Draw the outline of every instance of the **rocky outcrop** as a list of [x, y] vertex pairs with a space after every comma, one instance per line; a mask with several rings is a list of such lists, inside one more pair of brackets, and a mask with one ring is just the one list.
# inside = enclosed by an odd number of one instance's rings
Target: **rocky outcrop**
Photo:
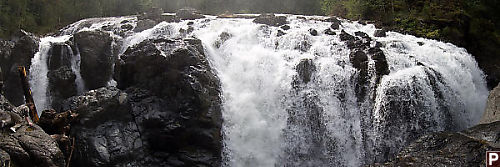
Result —
[[75, 81], [76, 79], [76, 75], [72, 70], [70, 67], [64, 66], [59, 68], [58, 69], [49, 71], [48, 75], [49, 83], [50, 95], [52, 98], [52, 108], [60, 109], [61, 105], [60, 103], [65, 99], [77, 95], [77, 89]]
[[20, 83], [19, 74], [17, 68], [19, 66], [25, 66], [28, 70], [31, 65], [31, 60], [34, 56], [34, 55], [38, 50], [39, 38], [31, 34], [21, 30], [18, 34], [19, 34], [15, 41], [5, 41], [1, 42], [0, 55], [0, 68], [2, 68], [4, 83], [4, 88], [3, 88], [5, 97], [16, 106], [20, 105], [24, 103], [24, 96], [22, 92], [22, 88]]
[[493, 150], [500, 150], [500, 141], [498, 140], [500, 137], [500, 122], [494, 122], [488, 124], [478, 125], [462, 132], [438, 132], [422, 136], [398, 153], [397, 157], [387, 163], [370, 165], [371, 166], [421, 166], [425, 167], [438, 166], [484, 166], [486, 158], [485, 156], [486, 151]]
[[489, 123], [497, 121], [500, 121], [500, 84], [490, 92], [487, 103], [487, 107], [480, 122], [482, 124]]
[[275, 26], [278, 27], [283, 25], [288, 24], [287, 18], [284, 16], [275, 16], [275, 15], [271, 13], [272, 14], [262, 14], [258, 16], [258, 17], [253, 20], [254, 23], [263, 24], [271, 26]]
[[316, 71], [316, 67], [311, 59], [304, 59], [296, 66], [296, 70], [298, 74], [298, 78], [301, 83], [305, 83], [306, 84], [312, 80], [313, 73]]
[[86, 88], [90, 90], [106, 86], [108, 81], [112, 78], [113, 67], [116, 57], [113, 53], [112, 43], [113, 41], [109, 34], [99, 31], [84, 31], [78, 33], [74, 35], [74, 40], [75, 44], [78, 48], [81, 58], [80, 70], [83, 81], [84, 80]]
[[[2, 124], [0, 131], [0, 161], [11, 166], [36, 166], [47, 167], [66, 166], [65, 158], [54, 139], [43, 131], [40, 127], [36, 125], [30, 126], [18, 115], [12, 110], [3, 110], [7, 108], [3, 107], [0, 110], [0, 120]], [[12, 132], [11, 127], [17, 124], [16, 132]], [[0, 99], [5, 99], [2, 95]], [[5, 104], [9, 102], [1, 102]], [[7, 164], [6, 161], [10, 161]]]
[[78, 166], [102, 166], [115, 165], [122, 166], [126, 165], [139, 166], [220, 166], [222, 145], [221, 130], [222, 122], [221, 113], [220, 84], [218, 79], [212, 71], [204, 55], [202, 43], [197, 39], [167, 39], [161, 38], [148, 40], [128, 49], [121, 58], [121, 63], [116, 66], [117, 79], [119, 88], [107, 87], [91, 91], [82, 96], [70, 98], [64, 104], [64, 110], [72, 110], [79, 115], [79, 121], [72, 125], [71, 134], [75, 136], [77, 145], [72, 163]]
[[329, 27], [332, 28], [334, 30], [338, 30], [340, 28], [341, 22], [341, 21], [334, 17], [332, 17], [330, 18], [326, 19], [323, 21], [330, 22], [333, 24]]

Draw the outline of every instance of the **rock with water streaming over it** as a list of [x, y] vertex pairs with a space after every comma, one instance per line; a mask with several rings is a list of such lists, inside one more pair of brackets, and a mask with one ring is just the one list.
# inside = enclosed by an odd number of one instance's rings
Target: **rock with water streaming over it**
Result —
[[84, 31], [74, 34], [74, 41], [76, 46], [77, 46], [81, 56], [81, 63], [80, 67], [82, 79], [84, 80], [86, 87], [90, 90], [102, 87], [107, 85], [107, 83], [111, 78], [113, 70], [113, 65], [117, 57], [113, 53], [113, 40], [108, 33], [99, 31]]

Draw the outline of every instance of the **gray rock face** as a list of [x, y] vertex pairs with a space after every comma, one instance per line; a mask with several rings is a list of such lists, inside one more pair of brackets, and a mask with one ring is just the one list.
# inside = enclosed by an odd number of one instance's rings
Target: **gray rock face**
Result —
[[271, 13], [272, 14], [262, 14], [258, 16], [258, 17], [253, 20], [254, 23], [265, 24], [265, 25], [274, 26], [278, 27], [283, 25], [288, 24], [287, 18], [284, 16], [275, 16], [275, 15]]
[[4, 87], [3, 89], [5, 97], [13, 104], [17, 106], [24, 103], [24, 97], [21, 86], [20, 81], [19, 74], [17, 68], [19, 66], [25, 66], [28, 70], [31, 65], [31, 60], [36, 52], [38, 52], [39, 38], [27, 32], [21, 31], [18, 36], [16, 41], [4, 41], [0, 43], [0, 67], [3, 73]]
[[[4, 101], [5, 97], [0, 96], [2, 103], [2, 107], [0, 110], [0, 120], [2, 123], [0, 130], [0, 162], [11, 161], [11, 165], [22, 166], [37, 166], [48, 167], [65, 166], [65, 159], [55, 140], [47, 134], [37, 125], [29, 126], [20, 116], [15, 113], [13, 108], [4, 106], [4, 104], [9, 106], [8, 102]], [[21, 125], [14, 134], [8, 129], [15, 124], [21, 124]]]
[[140, 20], [137, 22], [137, 26], [135, 27], [134, 32], [139, 32], [143, 31], [147, 29], [153, 28], [156, 24], [157, 26], [157, 22], [153, 20], [149, 19], [143, 19], [145, 20]]
[[500, 122], [494, 122], [494, 123], [479, 125], [462, 132], [438, 132], [422, 136], [398, 153], [397, 157], [387, 163], [370, 165], [371, 166], [420, 166], [424, 167], [443, 166], [484, 166], [486, 151], [500, 149]]
[[489, 97], [488, 96], [487, 106], [486, 110], [480, 122], [482, 124], [489, 123], [497, 121], [500, 121], [500, 83], [498, 86], [491, 91]]
[[48, 72], [50, 95], [52, 98], [52, 108], [60, 109], [61, 105], [60, 103], [65, 99], [77, 95], [77, 90], [75, 81], [76, 79], [76, 75], [72, 70], [71, 68], [67, 66], [63, 66], [55, 70], [52, 70]]
[[109, 34], [103, 32], [97, 31], [83, 31], [85, 32], [80, 32], [74, 35], [74, 41], [78, 48], [80, 52], [81, 58], [81, 63], [80, 67], [82, 79], [84, 80], [86, 87], [90, 90], [106, 86], [107, 82], [111, 79], [113, 69], [113, 65], [116, 58], [112, 53], [112, 44], [113, 40]]
[[136, 166], [220, 166], [222, 145], [221, 134], [222, 119], [221, 114], [220, 84], [218, 79], [209, 67], [200, 41], [196, 39], [174, 40], [161, 38], [145, 41], [127, 50], [122, 57], [121, 63], [116, 66], [118, 85], [121, 90], [113, 87], [102, 88], [88, 92], [84, 95], [68, 99], [64, 104], [64, 109], [70, 109], [79, 114], [79, 121], [72, 125], [71, 135], [76, 136], [77, 143], [75, 155], [72, 163], [78, 166], [105, 166], [114, 165], [123, 166], [127, 165]]

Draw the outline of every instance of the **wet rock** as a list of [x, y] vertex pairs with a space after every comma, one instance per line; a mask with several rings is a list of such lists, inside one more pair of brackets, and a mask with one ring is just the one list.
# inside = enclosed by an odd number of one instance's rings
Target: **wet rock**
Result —
[[3, 86], [4, 84], [2, 71], [0, 66], [0, 95], [3, 95]]
[[197, 19], [206, 18], [200, 12], [195, 9], [191, 8], [182, 8], [184, 9], [179, 9], [176, 13], [176, 17], [182, 20], [193, 20]]
[[306, 84], [312, 80], [312, 76], [315, 71], [316, 71], [316, 67], [311, 59], [304, 59], [296, 66], [296, 70], [298, 74], [298, 76], [301, 82]]
[[61, 103], [63, 100], [73, 96], [77, 95], [77, 89], [75, 81], [76, 79], [76, 75], [71, 68], [67, 66], [63, 66], [55, 70], [51, 70], [48, 74], [50, 95], [52, 104], [52, 108], [60, 109], [61, 105]]
[[218, 48], [220, 48], [222, 44], [223, 44], [233, 36], [229, 33], [227, 32], [222, 32], [219, 36], [219, 37], [215, 43], [214, 46]]
[[121, 25], [121, 29], [123, 29], [127, 31], [129, 31], [133, 29], [134, 27], [130, 24], [123, 24], [125, 25]]
[[368, 51], [369, 54], [374, 61], [375, 63], [375, 72], [377, 76], [376, 81], [377, 85], [379, 83], [383, 75], [387, 75], [390, 73], [388, 63], [385, 55], [383, 51], [379, 48], [375, 47], [376, 48], [370, 48]]
[[386, 37], [386, 34], [387, 30], [383, 29], [381, 30], [376, 30], [374, 34], [375, 37]]
[[288, 30], [292, 28], [288, 25], [284, 25], [280, 27], [282, 29], [286, 31], [287, 30]]
[[491, 90], [490, 94], [488, 98], [486, 110], [484, 113], [482, 118], [480, 122], [482, 124], [489, 123], [497, 121], [500, 121], [500, 83], [497, 87], [492, 90]]
[[287, 18], [284, 16], [276, 16], [273, 14], [261, 14], [261, 15], [254, 19], [253, 22], [255, 23], [268, 25], [270, 26], [274, 26], [278, 27], [283, 25], [288, 24]]
[[340, 36], [340, 40], [343, 41], [354, 41], [356, 38], [353, 36], [349, 34], [343, 30], [342, 29]]
[[420, 46], [422, 46], [426, 43], [422, 42], [418, 42], [416, 43]]
[[318, 34], [317, 30], [313, 29], [309, 29], [309, 33], [313, 36], [317, 36]]
[[355, 35], [362, 38], [368, 38], [369, 40], [369, 36], [365, 33], [360, 31], [356, 31], [358, 32], [355, 32]]
[[358, 69], [357, 79], [357, 83], [355, 86], [355, 92], [358, 99], [362, 99], [365, 97], [366, 93], [366, 85], [368, 81], [368, 58], [366, 54], [362, 51], [354, 51], [356, 52], [351, 52], [350, 56], [349, 54], [350, 61], [354, 68]]
[[[7, 159], [11, 160], [11, 165], [22, 166], [65, 166], [65, 159], [56, 142], [37, 125], [31, 126], [12, 110], [0, 110], [0, 118], [3, 123], [7, 115], [12, 123], [7, 126], [3, 126], [0, 130], [0, 160], [4, 161]], [[19, 124], [20, 126], [15, 133], [10, 130], [10, 127], [15, 124]], [[4, 99], [2, 95], [0, 99]]]
[[286, 33], [280, 30], [279, 29], [276, 36], [279, 37], [285, 35], [286, 35]]
[[69, 68], [72, 64], [73, 55], [72, 45], [70, 41], [69, 44], [63, 43], [56, 43], [52, 44], [48, 54], [49, 54], [49, 61], [47, 61], [47, 63], [49, 70], [55, 70], [63, 66], [69, 66]]
[[486, 158], [485, 152], [491, 150], [498, 150], [500, 149], [498, 140], [500, 128], [500, 122], [496, 122], [488, 124], [479, 125], [462, 132], [438, 132], [422, 136], [398, 153], [397, 157], [386, 163], [370, 165], [371, 166], [452, 166], [484, 166]]
[[112, 44], [113, 40], [110, 35], [104, 32], [98, 31], [84, 31], [78, 33], [74, 35], [74, 41], [78, 48], [80, 52], [81, 59], [80, 70], [81, 75], [86, 87], [91, 90], [102, 87], [107, 85], [107, 83], [111, 78], [113, 66], [116, 58], [112, 53]]
[[22, 91], [21, 92], [22, 88], [19, 79], [19, 74], [17, 68], [19, 66], [23, 66], [29, 69], [31, 65], [31, 60], [38, 51], [39, 42], [39, 38], [32, 34], [21, 30], [15, 38], [14, 36], [15, 42], [4, 42], [2, 49], [3, 54], [3, 58], [0, 58], [0, 66], [3, 70], [4, 88], [3, 88], [5, 97], [13, 104], [17, 106], [24, 103], [24, 95]]
[[324, 32], [325, 34], [330, 35], [336, 35], [336, 33], [329, 28], [327, 29], [325, 29]]
[[140, 20], [138, 21], [136, 26], [134, 30], [133, 31], [135, 32], [139, 32], [152, 28], [156, 25], [157, 25], [157, 22], [153, 20], [149, 19], [143, 19], [145, 20]]
[[308, 40], [304, 40], [302, 41], [296, 45], [294, 49], [299, 50], [302, 52], [306, 52], [309, 51], [309, 50], [312, 46]]
[[72, 110], [80, 115], [78, 123], [73, 125], [71, 133], [77, 137], [77, 150], [74, 162], [82, 166], [97, 166], [134, 164], [136, 166], [169, 166], [181, 164], [187, 166], [219, 166], [221, 161], [222, 140], [221, 135], [222, 119], [221, 113], [220, 84], [218, 79], [212, 71], [204, 54], [202, 42], [197, 39], [172, 39], [159, 38], [144, 41], [128, 49], [122, 57], [121, 63], [117, 65], [118, 72], [117, 76], [118, 85], [122, 90], [111, 87], [98, 89], [87, 93], [83, 96], [71, 98], [65, 103], [64, 108]]
[[341, 22], [341, 21], [334, 17], [330, 17], [330, 18], [324, 20], [327, 22], [332, 22], [332, 25], [329, 27], [332, 28], [334, 30], [338, 30], [340, 28]]

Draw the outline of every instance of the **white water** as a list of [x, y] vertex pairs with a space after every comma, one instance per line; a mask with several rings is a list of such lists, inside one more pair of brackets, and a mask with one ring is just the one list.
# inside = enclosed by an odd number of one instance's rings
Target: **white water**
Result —
[[[287, 14], [291, 29], [286, 31], [284, 36], [277, 37], [278, 27], [269, 27], [254, 23], [249, 19], [217, 19], [209, 15], [207, 19], [194, 20], [194, 32], [187, 34], [180, 33], [179, 30], [188, 28], [187, 21], [176, 23], [163, 22], [150, 29], [138, 33], [126, 32], [124, 36], [118, 37], [117, 32], [121, 31], [119, 23], [128, 19], [135, 28], [136, 18], [127, 17], [83, 20], [72, 25], [63, 31], [66, 34], [98, 29], [104, 25], [116, 27], [111, 32], [122, 45], [121, 54], [128, 48], [145, 40], [163, 37], [176, 38], [191, 36], [202, 40], [206, 53], [222, 84], [223, 107], [224, 166], [244, 167], [265, 166], [358, 166], [380, 160], [386, 152], [395, 153], [405, 145], [412, 137], [409, 131], [420, 133], [447, 130], [461, 130], [477, 123], [485, 107], [487, 92], [483, 74], [472, 57], [462, 48], [446, 43], [389, 32], [387, 37], [372, 37], [376, 29], [373, 25], [362, 25], [355, 22], [343, 21], [341, 28], [351, 35], [358, 31], [366, 32], [373, 40], [371, 46], [375, 46], [375, 41], [381, 42], [389, 66], [390, 74], [382, 77], [380, 84], [376, 83], [375, 62], [369, 57], [369, 80], [366, 97], [359, 100], [356, 96], [355, 87], [358, 70], [351, 65], [349, 58], [350, 51], [345, 43], [339, 40], [339, 35], [328, 36], [322, 32], [331, 24], [315, 20], [325, 17], [309, 17], [305, 20]], [[310, 83], [292, 84], [297, 76], [296, 66], [302, 59], [311, 59], [316, 67]], [[232, 35], [218, 48], [214, 45], [223, 31]], [[409, 116], [410, 121], [403, 123], [397, 122], [407, 120], [392, 120], [393, 116]], [[308, 33], [309, 28], [317, 29], [319, 36], [313, 36]], [[401, 110], [391, 111], [393, 103], [400, 103]], [[310, 49], [303, 49], [303, 40], [310, 44]], [[82, 24], [91, 24], [83, 29]], [[338, 35], [341, 30], [334, 30]], [[423, 42], [422, 47], [416, 42]], [[47, 81], [42, 78], [36, 81]]]
[[70, 36], [62, 36], [58, 37], [45, 37], [40, 39], [39, 50], [35, 55], [31, 63], [32, 64], [29, 70], [29, 80], [32, 91], [33, 96], [36, 107], [37, 107], [38, 115], [41, 115], [43, 110], [50, 109], [51, 101], [48, 90], [49, 83], [47, 75], [48, 73], [48, 64], [47, 64], [49, 56], [49, 52], [53, 43], [61, 43], [69, 40]]

